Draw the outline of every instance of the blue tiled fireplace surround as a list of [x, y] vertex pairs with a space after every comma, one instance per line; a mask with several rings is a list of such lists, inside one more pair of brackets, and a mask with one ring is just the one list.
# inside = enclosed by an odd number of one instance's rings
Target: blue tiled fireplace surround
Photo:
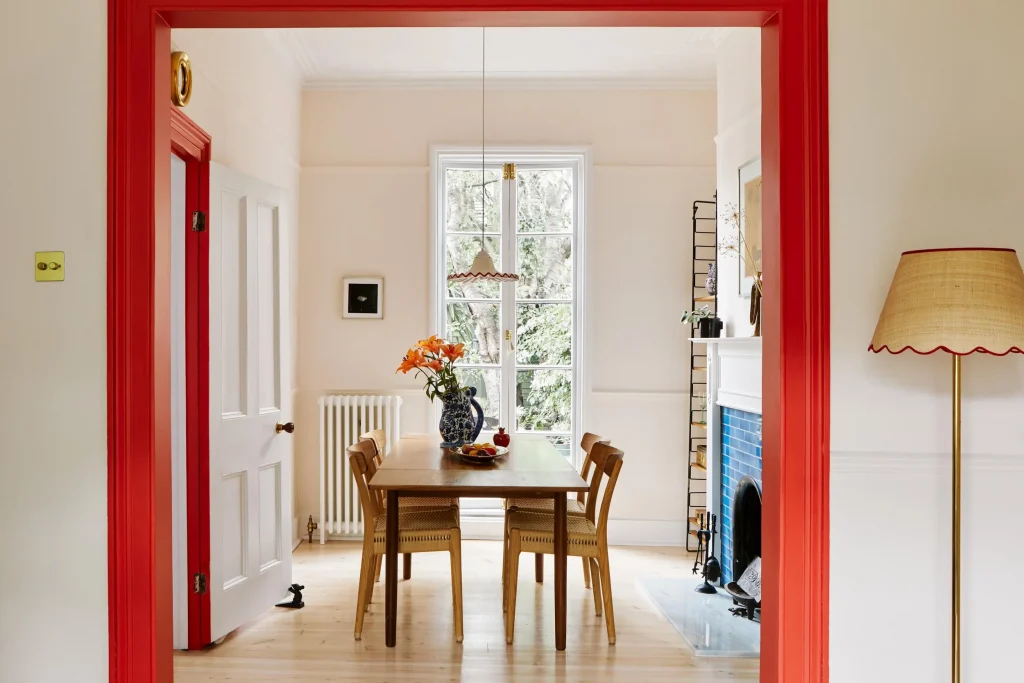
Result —
[[720, 550], [719, 554], [723, 572], [723, 584], [737, 579], [732, 570], [733, 555], [732, 540], [734, 505], [733, 497], [739, 483], [744, 476], [749, 476], [755, 481], [760, 491], [762, 483], [761, 432], [762, 418], [759, 414], [723, 407], [721, 414], [721, 456], [720, 489], [721, 511], [719, 543]]

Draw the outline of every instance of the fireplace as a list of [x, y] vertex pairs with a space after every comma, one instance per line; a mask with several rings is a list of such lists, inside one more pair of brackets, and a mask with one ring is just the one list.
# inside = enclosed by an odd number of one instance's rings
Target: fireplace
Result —
[[762, 504], [760, 488], [757, 482], [749, 476], [745, 476], [738, 482], [733, 497], [733, 525], [731, 535], [732, 560], [731, 571], [732, 580], [725, 585], [726, 592], [734, 598], [735, 607], [729, 610], [736, 616], [741, 616], [753, 621], [757, 619], [757, 615], [761, 605], [761, 576], [760, 571], [761, 543], [761, 514]]
[[731, 576], [735, 580], [741, 576], [754, 559], [761, 557], [761, 513], [762, 505], [760, 488], [751, 477], [747, 476], [742, 478], [736, 488], [734, 500], [732, 536], [731, 540], [732, 558]]

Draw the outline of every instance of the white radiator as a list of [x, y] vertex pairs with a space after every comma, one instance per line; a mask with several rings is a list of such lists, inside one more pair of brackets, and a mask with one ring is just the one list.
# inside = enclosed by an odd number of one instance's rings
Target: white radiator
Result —
[[387, 441], [386, 453], [394, 441], [400, 438], [400, 409], [403, 398], [395, 396], [350, 395], [329, 395], [319, 398], [320, 428], [320, 515], [318, 528], [322, 545], [329, 535], [361, 535], [363, 530], [363, 517], [358, 491], [346, 453], [346, 448], [357, 442], [361, 434], [377, 429], [385, 430]]

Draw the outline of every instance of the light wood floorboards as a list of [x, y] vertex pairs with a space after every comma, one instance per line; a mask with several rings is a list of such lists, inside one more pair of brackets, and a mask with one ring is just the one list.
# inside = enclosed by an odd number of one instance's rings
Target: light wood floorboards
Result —
[[726, 681], [757, 681], [757, 661], [694, 657], [682, 638], [649, 602], [635, 583], [636, 577], [689, 575], [692, 557], [675, 548], [612, 548], [611, 560], [618, 642], [608, 646], [603, 621], [594, 615], [591, 591], [584, 589], [579, 558], [569, 558], [567, 651], [563, 654], [555, 653], [552, 561], [547, 557], [545, 584], [535, 584], [533, 562], [521, 563], [515, 645], [505, 646], [501, 604], [501, 546], [494, 541], [463, 541], [463, 561], [465, 640], [460, 646], [454, 640], [448, 556], [442, 552], [415, 555], [412, 581], [399, 581], [398, 646], [390, 651], [384, 646], [383, 582], [377, 584], [361, 642], [353, 641], [353, 627], [361, 545], [357, 543], [302, 544], [293, 555], [295, 581], [306, 585], [304, 610], [274, 609], [228, 636], [224, 643], [199, 653], [178, 653], [175, 657], [175, 683], [288, 681], [294, 683], [482, 683], [560, 681], [579, 683], [720, 683]]

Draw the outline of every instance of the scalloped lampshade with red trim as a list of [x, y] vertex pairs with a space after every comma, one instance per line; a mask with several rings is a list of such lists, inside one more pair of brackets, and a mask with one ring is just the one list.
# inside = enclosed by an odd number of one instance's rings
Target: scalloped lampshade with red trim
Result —
[[456, 273], [451, 274], [446, 278], [450, 281], [459, 281], [481, 279], [495, 281], [519, 281], [519, 276], [513, 273], [504, 273], [498, 272], [494, 265], [493, 259], [487, 251], [482, 248], [476, 256], [468, 272]]
[[921, 354], [929, 354], [940, 350], [957, 355], [965, 355], [977, 352], [998, 355], [1024, 352], [1024, 273], [1015, 251], [1011, 249], [968, 248], [909, 251], [902, 254], [869, 348], [876, 353], [886, 350], [894, 354], [909, 350]]

